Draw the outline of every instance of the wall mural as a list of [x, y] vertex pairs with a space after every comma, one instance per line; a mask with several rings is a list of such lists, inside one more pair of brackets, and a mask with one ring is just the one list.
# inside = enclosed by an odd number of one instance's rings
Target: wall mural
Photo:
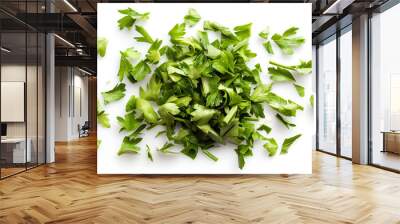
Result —
[[285, 173], [311, 173], [312, 134], [314, 130], [313, 108], [314, 98], [311, 88], [311, 4], [225, 4], [161, 4], [153, 3], [129, 4], [98, 4], [98, 106], [97, 110], [98, 132], [98, 174], [246, 174]]

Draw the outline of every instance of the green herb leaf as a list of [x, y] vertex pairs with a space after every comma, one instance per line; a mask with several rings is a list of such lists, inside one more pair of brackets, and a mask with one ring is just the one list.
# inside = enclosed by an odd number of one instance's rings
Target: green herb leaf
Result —
[[146, 55], [146, 60], [152, 64], [158, 64], [158, 63], [160, 59], [161, 55], [159, 51], [159, 49], [162, 43], [162, 40], [158, 40], [157, 38], [151, 45]]
[[195, 25], [200, 21], [201, 17], [195, 9], [191, 8], [188, 11], [188, 13], [184, 18], [185, 23], [190, 26], [191, 26], [191, 27]]
[[270, 75], [270, 79], [273, 81], [278, 82], [292, 81], [296, 81], [292, 74], [288, 71], [288, 70], [277, 67], [272, 67], [268, 68], [268, 70]]
[[181, 24], [177, 24], [170, 30], [168, 34], [170, 35], [171, 41], [173, 43], [175, 43], [183, 38], [186, 32], [185, 31], [185, 24], [183, 23]]
[[114, 88], [108, 91], [104, 92], [101, 93], [103, 97], [104, 103], [104, 104], [108, 104], [112, 102], [117, 101], [121, 99], [125, 96], [125, 91], [126, 91], [124, 83], [118, 83]]
[[262, 130], [266, 132], [268, 135], [270, 133], [272, 129], [268, 126], [264, 124], [260, 126], [257, 130]]
[[262, 146], [268, 151], [269, 155], [270, 156], [274, 156], [276, 153], [278, 149], [278, 145], [275, 139], [273, 138], [267, 138], [265, 139], [266, 143]]
[[288, 116], [296, 116], [297, 110], [303, 110], [304, 108], [298, 104], [290, 100], [287, 100], [275, 94], [275, 93], [270, 92], [266, 95], [265, 100], [269, 106], [283, 115]]
[[224, 118], [223, 121], [225, 124], [229, 124], [235, 116], [238, 109], [238, 106], [236, 105], [230, 109]]
[[157, 123], [159, 117], [157, 113], [154, 110], [150, 102], [144, 99], [140, 98], [136, 98], [136, 108], [142, 112], [146, 121], [150, 123]]
[[206, 149], [202, 150], [202, 151], [205, 155], [211, 159], [216, 162], [218, 161], [218, 158], [214, 155], [208, 150], [204, 150]]
[[274, 54], [274, 52], [270, 41], [267, 41], [263, 43], [263, 45], [266, 50], [269, 54]]
[[287, 128], [290, 129], [290, 127], [295, 127], [296, 125], [292, 123], [291, 123], [284, 118], [279, 114], [276, 114], [276, 116], [281, 123]]
[[152, 162], [153, 162], [153, 157], [151, 153], [150, 147], [146, 144], [147, 154], [148, 159]]
[[108, 116], [108, 115], [104, 110], [100, 104], [98, 100], [97, 101], [97, 122], [101, 124], [102, 126], [106, 128], [110, 128], [110, 122]]
[[293, 136], [289, 138], [286, 138], [283, 143], [281, 149], [281, 154], [287, 154], [289, 148], [300, 136], [301, 138], [301, 134], [300, 134]]
[[[244, 40], [249, 39], [251, 35], [251, 31], [252, 23], [250, 23], [243, 25], [234, 27], [235, 34], [238, 39], [240, 40]], [[245, 41], [244, 43], [246, 43]]]
[[126, 8], [128, 9], [120, 10], [119, 9], [119, 13], [124, 14], [125, 16], [118, 20], [118, 23], [119, 27], [121, 30], [125, 28], [130, 29], [131, 29], [134, 24], [136, 21], [137, 20], [147, 20], [149, 17], [150, 13], [148, 12], [142, 14], [130, 8]]
[[159, 150], [160, 152], [165, 153], [170, 153], [174, 154], [177, 153], [169, 150], [174, 144], [170, 143], [171, 142], [166, 142]]
[[143, 36], [138, 37], [134, 37], [135, 40], [139, 42], [146, 42], [152, 44], [154, 42], [152, 38], [142, 26], [136, 25], [135, 27], [136, 31], [142, 35]]
[[120, 127], [120, 132], [123, 131], [131, 131], [135, 129], [140, 126], [140, 122], [136, 119], [135, 115], [136, 114], [132, 112], [130, 113], [125, 114], [124, 118], [118, 116], [117, 119], [118, 122], [121, 128]]
[[164, 104], [159, 107], [159, 111], [167, 112], [171, 114], [172, 115], [176, 115], [180, 113], [179, 107], [174, 103], [166, 103]]
[[252, 102], [263, 102], [268, 101], [269, 97], [269, 94], [271, 90], [272, 85], [267, 85], [261, 84], [257, 86], [250, 98]]
[[128, 137], [124, 137], [123, 141], [118, 152], [118, 155], [121, 155], [127, 153], [134, 153], [136, 154], [140, 152], [140, 148], [137, 145], [137, 143], [141, 141], [141, 139], [131, 139]]
[[252, 151], [249, 145], [239, 145], [237, 149], [236, 148], [236, 152], [238, 156], [238, 164], [240, 169], [244, 169], [243, 168], [245, 164], [245, 157], [252, 156]]
[[265, 29], [259, 33], [259, 37], [263, 38], [263, 39], [267, 40], [269, 37], [270, 31], [268, 26], [266, 29]]
[[191, 113], [189, 114], [193, 117], [192, 118], [191, 120], [196, 122], [199, 124], [207, 124], [210, 119], [217, 113], [217, 111], [213, 109], [209, 109], [201, 105], [197, 104], [193, 106], [195, 110]]
[[297, 84], [293, 84], [297, 92], [300, 97], [304, 97], [305, 95], [304, 91], [305, 91], [303, 86]]
[[129, 75], [129, 74], [132, 70], [133, 66], [132, 66], [131, 62], [140, 58], [140, 53], [133, 48], [129, 48], [124, 51], [121, 51], [120, 54], [120, 65], [118, 74], [120, 82], [121, 81], [122, 81], [125, 75]]
[[216, 131], [212, 129], [210, 125], [206, 124], [201, 124], [203, 125], [198, 125], [197, 127], [210, 137], [212, 139], [217, 142], [222, 144], [223, 142], [224, 144], [224, 141], [220, 135], [219, 137], [219, 135]]
[[159, 97], [161, 89], [162, 84], [160, 81], [156, 80], [156, 76], [152, 76], [152, 77], [147, 85], [147, 90], [145, 91], [141, 86], [140, 89], [140, 97], [147, 100], [152, 101], [157, 101]]
[[207, 21], [205, 21], [203, 26], [204, 30], [207, 30], [219, 32], [224, 36], [227, 38], [236, 39], [236, 36], [231, 32], [229, 28], [223, 26], [215, 22]]
[[313, 108], [314, 106], [314, 95], [311, 95], [309, 100], [310, 102], [310, 104]]
[[130, 74], [131, 79], [130, 80], [134, 82], [143, 80], [147, 74], [149, 74], [151, 71], [151, 69], [148, 64], [144, 61], [140, 61], [139, 63], [134, 66]]
[[106, 53], [108, 42], [109, 41], [105, 38], [98, 38], [97, 41], [97, 50], [98, 54], [102, 57], [104, 57]]
[[270, 64], [280, 68], [291, 72], [292, 74], [297, 75], [306, 75], [311, 73], [312, 71], [312, 61], [310, 60], [308, 61], [299, 61], [301, 62], [297, 65], [285, 65], [272, 61], [269, 62]]
[[295, 35], [297, 34], [298, 28], [296, 27], [291, 27], [282, 34], [283, 35], [278, 34], [274, 34], [271, 39], [273, 40], [282, 51], [283, 53], [287, 55], [291, 55], [294, 53], [294, 49], [300, 47], [305, 41], [305, 39], [301, 37], [296, 37]]

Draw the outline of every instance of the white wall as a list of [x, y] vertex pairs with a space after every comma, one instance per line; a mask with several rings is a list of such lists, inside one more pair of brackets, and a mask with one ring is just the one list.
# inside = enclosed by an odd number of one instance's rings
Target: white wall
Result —
[[55, 136], [55, 141], [67, 141], [79, 138], [78, 128], [78, 124], [83, 125], [88, 119], [88, 78], [81, 72], [75, 68], [69, 67], [56, 67], [56, 80], [55, 87], [56, 85], [55, 98], [55, 126], [56, 131]]

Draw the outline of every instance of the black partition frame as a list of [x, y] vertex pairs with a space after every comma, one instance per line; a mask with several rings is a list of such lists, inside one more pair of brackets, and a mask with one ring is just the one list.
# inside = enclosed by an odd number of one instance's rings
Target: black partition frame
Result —
[[[0, 21], [0, 47], [3, 46], [2, 40], [3, 35], [7, 33], [19, 33], [25, 35], [25, 67], [24, 102], [25, 144], [25, 166], [22, 170], [6, 176], [2, 174], [3, 169], [0, 162], [0, 180], [4, 179], [37, 167], [46, 163], [47, 161], [47, 116], [46, 112], [47, 104], [47, 59], [47, 33], [41, 31], [23, 22], [2, 8], [0, 2], [0, 13], [4, 14], [8, 16], [17, 23], [21, 23], [23, 30], [13, 31], [6, 31], [2, 29], [2, 24]], [[27, 105], [28, 97], [27, 99], [28, 70], [28, 65], [32, 64], [28, 58], [28, 34], [33, 34], [36, 39], [36, 44], [35, 52], [36, 60], [32, 63], [36, 68], [36, 125], [36, 136], [32, 136], [36, 139], [36, 161], [28, 164], [27, 150], [28, 144], [28, 122]], [[28, 12], [27, 4], [36, 4], [36, 12], [39, 12], [39, 3], [45, 3], [47, 1], [33, 0], [18, 1], [25, 4], [25, 12]], [[42, 112], [43, 114], [39, 114], [39, 66], [42, 67], [41, 71], [42, 93], [41, 91]], [[3, 52], [0, 52], [0, 83], [2, 80], [2, 68], [4, 60]], [[39, 122], [42, 122], [42, 134], [41, 150], [39, 150]], [[1, 110], [1, 86], [0, 84], [0, 112]], [[2, 147], [0, 143], [0, 159], [1, 157]], [[40, 152], [43, 152], [40, 158], [39, 156]], [[43, 62], [40, 64], [40, 57]], [[0, 124], [1, 122], [1, 112], [0, 114]], [[39, 51], [40, 46], [43, 48]], [[47, 6], [45, 10], [47, 12]]]
[[319, 147], [319, 108], [319, 87], [320, 89], [319, 82], [319, 60], [320, 60], [318, 52], [320, 44], [316, 44], [316, 62], [314, 63], [316, 67], [316, 111], [316, 150], [325, 153], [342, 158], [349, 160], [352, 160], [352, 158], [342, 155], [341, 150], [341, 119], [340, 115], [341, 109], [340, 107], [341, 103], [340, 89], [341, 79], [341, 67], [340, 46], [341, 36], [347, 32], [351, 32], [351, 28], [352, 24], [351, 23], [340, 30], [338, 26], [336, 33], [335, 33], [321, 41], [320, 43], [325, 43], [332, 41], [336, 41], [336, 62], [335, 60], [336, 66], [336, 153], [329, 152]]

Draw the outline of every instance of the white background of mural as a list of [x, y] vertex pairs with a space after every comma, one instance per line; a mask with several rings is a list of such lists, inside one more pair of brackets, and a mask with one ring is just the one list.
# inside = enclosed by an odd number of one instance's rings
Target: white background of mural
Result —
[[[272, 60], [286, 64], [298, 64], [300, 60], [311, 60], [311, 4], [262, 4], [258, 3], [224, 4], [144, 4], [98, 4], [98, 37], [106, 37], [109, 41], [107, 53], [104, 58], [98, 58], [98, 99], [102, 100], [100, 92], [111, 89], [118, 81], [118, 72], [120, 56], [120, 51], [133, 46], [143, 54], [148, 50], [149, 44], [136, 42], [133, 37], [138, 36], [135, 30], [119, 30], [117, 21], [122, 15], [118, 13], [119, 9], [130, 7], [140, 12], [150, 12], [150, 20], [136, 23], [143, 26], [154, 39], [158, 38], [163, 40], [163, 45], [169, 42], [168, 32], [176, 23], [181, 23], [189, 8], [195, 8], [203, 19], [195, 26], [187, 29], [187, 36], [195, 35], [198, 30], [202, 29], [204, 20], [214, 21], [231, 28], [251, 22], [253, 23], [249, 48], [258, 55], [249, 63], [252, 68], [255, 63], [261, 63], [263, 71], [261, 75], [264, 82], [268, 82], [267, 69], [268, 60]], [[298, 82], [306, 88], [306, 96], [302, 98], [298, 96], [292, 84], [284, 83], [275, 85], [273, 91], [279, 95], [294, 100], [305, 107], [304, 111], [299, 111], [297, 116], [292, 121], [298, 126], [288, 131], [275, 117], [276, 113], [265, 105], [265, 112], [266, 118], [260, 120], [273, 128], [269, 136], [275, 137], [280, 147], [285, 138], [299, 133], [303, 135], [290, 148], [288, 154], [269, 157], [261, 142], [255, 143], [252, 157], [245, 157], [246, 164], [243, 170], [239, 169], [235, 150], [236, 146], [229, 144], [215, 147], [210, 151], [220, 159], [216, 162], [211, 160], [200, 152], [194, 160], [182, 154], [172, 155], [166, 155], [157, 151], [168, 139], [163, 135], [155, 139], [155, 134], [164, 129], [161, 125], [144, 132], [143, 141], [139, 143], [142, 149], [141, 154], [125, 154], [118, 157], [117, 153], [125, 133], [119, 133], [119, 126], [116, 120], [116, 116], [123, 116], [125, 105], [131, 95], [139, 95], [139, 87], [147, 84], [150, 74], [146, 79], [138, 83], [133, 84], [126, 80], [127, 88], [126, 96], [121, 100], [105, 106], [111, 122], [111, 128], [105, 129], [99, 125], [97, 135], [102, 142], [98, 152], [97, 170], [99, 174], [240, 174], [311, 173], [312, 161], [312, 134], [314, 130], [313, 110], [310, 106], [309, 97], [312, 93], [311, 86], [311, 75], [296, 78]], [[281, 33], [291, 26], [299, 27], [299, 35], [304, 37], [306, 41], [304, 45], [296, 50], [293, 56], [284, 56], [276, 46], [274, 55], [268, 55], [262, 45], [262, 41], [257, 34], [268, 26], [272, 33]], [[154, 162], [148, 161], [145, 145], [151, 146]]]

